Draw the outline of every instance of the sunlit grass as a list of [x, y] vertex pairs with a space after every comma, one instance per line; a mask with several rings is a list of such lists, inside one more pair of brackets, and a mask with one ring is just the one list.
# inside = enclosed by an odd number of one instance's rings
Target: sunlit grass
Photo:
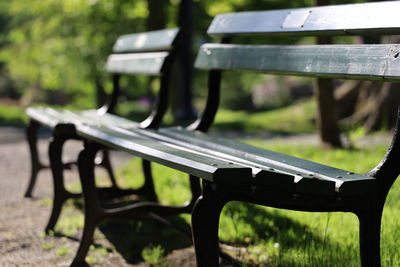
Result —
[[14, 105], [12, 105], [0, 104], [0, 123], [5, 124], [13, 124], [18, 125], [23, 124], [27, 122], [27, 115], [26, 117], [24, 108]]
[[[258, 266], [359, 266], [358, 233], [358, 220], [353, 214], [345, 213], [314, 213], [289, 211], [263, 207], [245, 203], [231, 202], [223, 210], [220, 222], [220, 238], [222, 242], [242, 249], [227, 252], [248, 264]], [[338, 149], [334, 150], [328, 150], [302, 143], [298, 144], [285, 144], [280, 142], [257, 140], [247, 140], [246, 142], [262, 147], [359, 173], [367, 172], [381, 160], [386, 150], [386, 144], [380, 144], [349, 150]], [[396, 249], [396, 242], [400, 237], [400, 223], [392, 219], [398, 216], [400, 209], [400, 205], [397, 200], [400, 194], [398, 182], [390, 192], [385, 208], [383, 221], [382, 240], [382, 253], [384, 266], [395, 266], [400, 264], [400, 256]], [[190, 194], [187, 185], [186, 175], [155, 164], [153, 168], [158, 195], [164, 204], [178, 204], [189, 198]], [[140, 160], [135, 159], [126, 167], [120, 170], [125, 186], [138, 186], [141, 182]], [[190, 222], [190, 217], [184, 216], [185, 221]]]
[[315, 125], [313, 122], [315, 111], [315, 105], [314, 101], [305, 101], [279, 109], [268, 111], [260, 111], [256, 112], [244, 111], [235, 111], [220, 109], [218, 112], [214, 123], [211, 129], [232, 130], [238, 130], [243, 131], [246, 133], [258, 133], [267, 131], [271, 133], [282, 133], [286, 134], [289, 133], [293, 134], [298, 133], [308, 133], [315, 132]]
[[[245, 203], [231, 202], [223, 210], [220, 222], [220, 239], [226, 246], [225, 250], [245, 264], [251, 266], [359, 266], [358, 233], [358, 221], [354, 215], [341, 213], [317, 213], [297, 212], [263, 207]], [[313, 102], [303, 102], [296, 105], [278, 110], [266, 112], [220, 111], [212, 128], [220, 130], [232, 129], [241, 132], [257, 133], [267, 131], [275, 133], [311, 133], [316, 129], [312, 122], [314, 106]], [[365, 173], [375, 166], [382, 158], [387, 149], [386, 144], [376, 144], [349, 150], [336, 149], [328, 150], [303, 142], [289, 144], [283, 140], [246, 139], [241, 141], [261, 147], [359, 173]], [[177, 234], [167, 228], [160, 230], [154, 229], [157, 225], [151, 225], [134, 222], [125, 226], [110, 224], [103, 227], [105, 235], [94, 239], [107, 238], [112, 244], [114, 239], [120, 241], [120, 233], [110, 234], [117, 229], [119, 233], [123, 227], [128, 232], [135, 231], [135, 241], [116, 250], [130, 259], [143, 258], [142, 250], [151, 244], [165, 248], [165, 254], [169, 253], [168, 240]], [[399, 185], [395, 183], [386, 202], [382, 225], [382, 266], [400, 266], [400, 255], [396, 246], [400, 236], [400, 223], [394, 219], [398, 217], [400, 210], [399, 198], [400, 194]], [[191, 197], [187, 175], [153, 163], [152, 168], [155, 179], [155, 187], [161, 203], [175, 205], [183, 204]], [[117, 172], [119, 184], [125, 187], [139, 187], [143, 182], [143, 177], [140, 159], [135, 158]], [[66, 208], [56, 229], [67, 235], [76, 235], [83, 225], [83, 214], [71, 212]], [[190, 222], [190, 216], [183, 215], [176, 218], [178, 223], [187, 226]], [[182, 244], [171, 244], [183, 248], [190, 240], [182, 238]], [[162, 244], [158, 244], [161, 235], [166, 242]], [[356, 138], [361, 134], [357, 133], [350, 137]], [[44, 249], [52, 249], [51, 246], [45, 245]], [[79, 186], [73, 186], [79, 192]], [[64, 250], [58, 252], [64, 254]]]

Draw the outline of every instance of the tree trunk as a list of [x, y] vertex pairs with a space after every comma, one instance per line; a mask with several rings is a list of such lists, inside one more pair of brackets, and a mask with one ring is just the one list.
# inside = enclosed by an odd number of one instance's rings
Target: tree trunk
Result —
[[149, 15], [147, 19], [147, 30], [152, 31], [150, 30], [155, 30], [162, 29], [166, 27], [166, 10], [167, 0], [147, 0], [148, 4]]
[[[400, 84], [396, 83], [385, 83], [381, 81], [346, 81], [337, 89], [335, 94], [337, 101], [338, 116], [342, 123], [347, 124], [353, 124], [363, 125], [366, 132], [370, 132], [382, 129], [390, 129], [394, 127], [396, 121], [398, 108], [400, 104]], [[380, 39], [368, 36], [363, 38], [363, 43], [380, 43]], [[400, 36], [394, 36], [385, 43], [398, 43], [400, 40]]]
[[[330, 147], [343, 147], [340, 138], [340, 131], [338, 125], [335, 108], [334, 90], [333, 79], [327, 79], [317, 78], [317, 85], [315, 89], [315, 92], [317, 100], [317, 121], [319, 132], [320, 140], [323, 146]], [[317, 44], [332, 44], [332, 38], [327, 36], [317, 37]], [[318, 6], [330, 4], [330, 0], [317, 0], [317, 4]]]

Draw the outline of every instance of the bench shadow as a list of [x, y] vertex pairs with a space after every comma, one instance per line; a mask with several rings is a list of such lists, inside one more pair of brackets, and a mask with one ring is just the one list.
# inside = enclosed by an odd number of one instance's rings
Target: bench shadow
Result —
[[250, 238], [256, 241], [259, 240], [265, 240], [272, 238], [284, 246], [290, 248], [304, 247], [303, 239], [307, 235], [307, 239], [311, 239], [318, 243], [325, 242], [321, 238], [313, 233], [309, 227], [280, 213], [278, 209], [265, 209], [265, 207], [248, 203], [233, 201], [226, 205], [222, 214], [228, 218], [234, 218], [247, 226], [250, 226], [251, 230], [256, 236]]
[[[154, 219], [143, 220], [133, 219], [109, 219], [102, 222], [98, 225], [97, 229], [103, 234], [105, 239], [113, 246], [113, 249], [97, 242], [95, 237], [93, 247], [105, 249], [108, 252], [116, 252], [122, 256], [127, 263], [132, 264], [136, 264], [144, 261], [141, 254], [144, 248], [159, 246], [164, 249], [164, 256], [175, 250], [186, 248], [192, 246], [191, 227], [181, 216], [172, 216], [162, 221]], [[126, 200], [112, 201], [105, 201], [101, 204], [106, 208], [117, 208], [136, 203], [139, 200]], [[82, 199], [73, 199], [73, 205], [83, 212], [83, 204]], [[53, 235], [65, 237], [74, 241], [81, 241], [73, 237], [66, 236], [57, 232]]]
[[[192, 246], [191, 236], [169, 225], [166, 225], [154, 220], [147, 220], [143, 221], [133, 220], [125, 220], [117, 219], [106, 221], [99, 226], [99, 229], [108, 241], [113, 245], [115, 249], [124, 259], [127, 263], [134, 264], [141, 262], [143, 262], [142, 253], [143, 249], [155, 246], [161, 246], [164, 250], [164, 256], [175, 250], [186, 248]], [[181, 218], [176, 216], [168, 219], [169, 222], [182, 228], [190, 229], [190, 226]]]
[[[331, 240], [322, 233], [317, 232], [309, 226], [284, 215], [278, 209], [266, 208], [258, 205], [247, 203], [232, 201], [225, 206], [222, 213], [224, 217], [231, 218], [237, 222], [250, 227], [253, 234], [249, 236], [250, 240], [246, 243], [244, 238], [238, 233], [239, 240], [235, 240], [232, 242], [226, 242], [227, 245], [235, 247], [245, 247], [251, 244], [256, 244], [263, 240], [267, 241], [270, 239], [279, 246], [281, 253], [292, 249], [297, 250], [302, 253], [309, 253], [311, 257], [316, 256], [317, 259], [319, 255], [312, 255], [317, 252], [316, 248], [322, 248], [326, 251], [333, 251], [336, 253], [330, 253], [328, 258], [336, 260], [336, 258], [345, 263], [348, 259], [354, 259], [353, 251], [348, 248], [341, 247], [338, 243]], [[278, 260], [278, 266], [303, 266], [304, 263], [298, 262], [301, 258], [284, 257]], [[326, 225], [329, 219], [323, 217], [320, 221], [321, 224]], [[240, 252], [233, 257], [243, 257], [243, 253]], [[250, 263], [246, 263], [246, 266], [257, 266]]]
[[[115, 252], [121, 255], [128, 264], [137, 264], [143, 262], [142, 253], [143, 249], [156, 246], [161, 246], [164, 250], [164, 255], [169, 255], [172, 251], [187, 248], [192, 246], [192, 239], [190, 233], [190, 225], [181, 216], [174, 216], [167, 219], [168, 223], [162, 223], [153, 219], [147, 220], [110, 219], [101, 223], [98, 228], [105, 238], [112, 245], [113, 249], [101, 242], [97, 242], [95, 237], [93, 247], [103, 249], [110, 253]], [[313, 242], [312, 246], [317, 247], [323, 247], [327, 250], [335, 250], [339, 255], [343, 249], [337, 243], [323, 237], [323, 234], [318, 234], [307, 225], [303, 224], [284, 215], [277, 209], [266, 209], [262, 206], [246, 203], [233, 201], [227, 204], [224, 208], [222, 214], [225, 218], [222, 220], [232, 220], [250, 227], [252, 234], [250, 243], [256, 244], [262, 240], [272, 239], [282, 248], [286, 250], [295, 249], [303, 252]], [[244, 262], [243, 253], [239, 253], [240, 255], [225, 254], [223, 266], [258, 266], [248, 262]], [[235, 240], [221, 242], [234, 247], [245, 247], [250, 244], [239, 234]], [[280, 261], [279, 266], [301, 266], [301, 262], [296, 262], [296, 259], [284, 259]], [[79, 243], [80, 238], [68, 236], [62, 233], [55, 232], [53, 236], [60, 237], [64, 237]], [[73, 202], [75, 207], [82, 210], [82, 200], [74, 200]], [[321, 219], [321, 223], [326, 225], [326, 220]], [[115, 207], [120, 205], [110, 204]], [[220, 232], [223, 226], [221, 223]]]

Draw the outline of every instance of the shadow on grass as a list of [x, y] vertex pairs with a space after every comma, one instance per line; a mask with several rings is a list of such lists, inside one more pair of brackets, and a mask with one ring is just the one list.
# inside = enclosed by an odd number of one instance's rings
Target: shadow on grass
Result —
[[[174, 250], [186, 248], [192, 245], [191, 237], [173, 227], [165, 225], [159, 222], [152, 220], [141, 221], [131, 220], [110, 220], [101, 224], [99, 228], [106, 238], [110, 242], [114, 245], [115, 249], [128, 263], [132, 264], [144, 261], [143, 260], [141, 254], [144, 248], [151, 246], [161, 246], [167, 255]], [[191, 227], [181, 218], [176, 216], [168, 220], [180, 227]]]
[[[331, 240], [326, 232], [318, 232], [307, 225], [301, 223], [286, 216], [278, 209], [267, 209], [264, 207], [248, 203], [238, 202], [234, 201], [227, 204], [223, 211], [224, 220], [232, 220], [233, 223], [226, 222], [224, 227], [235, 227], [235, 229], [227, 229], [231, 232], [236, 232], [235, 240], [226, 240], [228, 244], [235, 246], [246, 246], [250, 243], [255, 245], [272, 240], [279, 248], [279, 253], [275, 254], [271, 251], [262, 251], [269, 256], [267, 262], [254, 262], [254, 259], [249, 259], [242, 255], [236, 255], [242, 258], [242, 261], [246, 262], [245, 266], [359, 266], [358, 251], [353, 244], [342, 244]], [[327, 229], [321, 231], [328, 231], [329, 225], [329, 215], [325, 219], [321, 219], [320, 224], [327, 225]]]
[[[142, 220], [132, 219], [111, 219], [101, 222], [98, 226], [98, 228], [104, 236], [113, 246], [116, 252], [120, 254], [127, 263], [134, 264], [143, 262], [142, 253], [143, 249], [156, 246], [161, 246], [164, 250], [165, 256], [174, 250], [186, 248], [192, 246], [192, 242], [190, 230], [190, 225], [182, 218], [178, 216], [172, 216], [161, 222], [155, 219]], [[116, 202], [105, 202], [101, 205], [107, 208], [115, 208], [122, 207], [139, 202], [136, 200], [124, 200]], [[83, 203], [82, 199], [75, 199], [71, 201], [75, 207], [83, 211]], [[99, 244], [94, 238], [94, 247], [105, 249], [110, 253], [112, 250]], [[54, 236], [63, 236], [63, 233], [55, 232]], [[70, 237], [64, 235], [66, 238], [80, 242], [73, 237]]]
[[[254, 235], [250, 237], [252, 242], [256, 242], [260, 240], [267, 240], [271, 238], [277, 242], [282, 246], [289, 248], [299, 248], [304, 247], [304, 242], [307, 242], [311, 239], [320, 244], [324, 243], [327, 240], [322, 240], [320, 236], [313, 233], [309, 227], [280, 213], [279, 210], [272, 209], [268, 210], [260, 206], [252, 204], [234, 201], [236, 202], [231, 202], [223, 209], [223, 216], [229, 220], [235, 221], [235, 225], [242, 225], [243, 228], [250, 226], [250, 228], [243, 230], [238, 228], [232, 230], [237, 233], [234, 242], [234, 243], [241, 244], [246, 238], [249, 238], [248, 234]], [[236, 227], [234, 226], [227, 226], [230, 227]]]
[[[266, 240], [270, 239], [279, 244], [280, 251], [277, 256], [271, 251], [263, 251], [270, 256], [266, 263], [262, 260], [257, 262], [242, 255], [233, 255], [235, 259], [240, 261], [242, 266], [345, 266], [354, 266], [347, 263], [360, 264], [357, 260], [357, 251], [352, 247], [346, 247], [346, 244], [339, 244], [325, 237], [323, 233], [319, 233], [296, 220], [289, 218], [279, 210], [269, 209], [253, 204], [238, 202], [231, 202], [224, 209], [221, 218], [220, 232], [225, 231], [224, 227], [235, 227], [236, 235], [230, 234], [233, 238], [224, 242], [237, 247], [244, 247], [250, 243], [256, 245]], [[172, 251], [186, 248], [192, 246], [191, 236], [177, 228], [190, 230], [190, 226], [181, 216], [168, 217], [169, 224], [164, 224], [154, 220], [135, 220], [115, 219], [102, 222], [98, 228], [115, 249], [124, 259], [128, 264], [135, 264], [143, 262], [142, 251], [146, 248], [159, 246], [164, 249], [164, 255], [168, 255]], [[110, 252], [115, 250], [103, 245], [95, 238], [93, 247], [103, 249]], [[82, 209], [82, 201], [77, 199], [73, 201], [75, 207]], [[54, 236], [66, 236], [61, 233], [55, 232]], [[79, 243], [79, 239], [66, 237]], [[232, 266], [230, 259], [225, 266]], [[328, 222], [322, 219], [322, 225]], [[311, 261], [311, 265], [307, 265]]]

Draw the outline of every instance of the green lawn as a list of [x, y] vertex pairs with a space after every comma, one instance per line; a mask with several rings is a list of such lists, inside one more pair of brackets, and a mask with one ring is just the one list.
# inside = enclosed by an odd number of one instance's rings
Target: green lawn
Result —
[[27, 118], [24, 112], [24, 109], [18, 106], [12, 105], [0, 104], [0, 124], [4, 124], [19, 125], [24, 124], [27, 120]]
[[[358, 247], [358, 220], [353, 214], [333, 213], [313, 213], [286, 211], [242, 203], [232, 202], [224, 208], [220, 222], [220, 237], [227, 252], [249, 266], [359, 266]], [[229, 129], [254, 133], [270, 132], [281, 134], [313, 133], [316, 129], [312, 121], [315, 106], [313, 102], [303, 102], [282, 109], [266, 112], [250, 112], [221, 110], [218, 114], [213, 128], [222, 131]], [[378, 163], [386, 151], [386, 145], [382, 144], [371, 145], [351, 150], [327, 150], [302, 142], [298, 144], [255, 139], [244, 141], [251, 144], [360, 173], [366, 172]], [[103, 237], [112, 240], [130, 239], [119, 237], [107, 229], [124, 228], [128, 232], [135, 230], [131, 242], [115, 249], [129, 259], [141, 258], [149, 261], [162, 260], [163, 255], [174, 249], [190, 245], [190, 240], [182, 238], [172, 242], [161, 242], [177, 235], [167, 227], [154, 231], [158, 224], [143, 224], [139, 222], [131, 222], [124, 226], [105, 224], [102, 229]], [[396, 182], [390, 193], [385, 206], [382, 231], [382, 258], [383, 266], [400, 266], [400, 254], [397, 248], [397, 242], [400, 238], [400, 222], [395, 219], [400, 213], [400, 185]], [[156, 164], [153, 168], [158, 195], [164, 204], [181, 204], [190, 198], [186, 175]], [[81, 212], [77, 212], [70, 202], [56, 229], [68, 235], [76, 235], [78, 229], [82, 228], [83, 218]], [[139, 159], [134, 159], [125, 167], [118, 170], [119, 181], [123, 186], [136, 187], [140, 185], [143, 178]], [[0, 105], [0, 123], [23, 123], [26, 119], [21, 108]], [[95, 249], [88, 255], [92, 262], [101, 262], [102, 252]], [[176, 223], [186, 226], [190, 223], [190, 216], [181, 216], [174, 219]], [[50, 245], [43, 249], [52, 249]], [[359, 135], [359, 131], [352, 135]]]
[[282, 134], [311, 133], [316, 130], [313, 120], [315, 112], [315, 101], [305, 101], [293, 105], [278, 109], [269, 111], [250, 112], [244, 111], [234, 111], [221, 109], [217, 114], [215, 121], [211, 129], [243, 131], [247, 133], [258, 133], [267, 131], [271, 133]]
[[[297, 212], [268, 208], [245, 203], [231, 202], [224, 208], [220, 222], [220, 239], [231, 247], [237, 247], [241, 249], [228, 249], [227, 252], [249, 265], [262, 266], [359, 266], [358, 247], [358, 221], [354, 215], [341, 213], [317, 213]], [[267, 147], [272, 150], [283, 152], [360, 173], [366, 172], [375, 166], [382, 158], [386, 150], [386, 145], [378, 144], [371, 147], [354, 150], [327, 150], [305, 144], [294, 145], [274, 144], [260, 140], [250, 140], [249, 143]], [[400, 214], [400, 205], [397, 200], [400, 194], [400, 187], [397, 182], [391, 191], [386, 204], [384, 214], [382, 236], [382, 253], [384, 266], [400, 266], [400, 255], [397, 251], [397, 241], [400, 237], [400, 222], [392, 219]], [[187, 188], [187, 180], [184, 174], [176, 172], [158, 165], [153, 167], [156, 180], [156, 187], [161, 200], [167, 204], [175, 204], [182, 203], [191, 196]], [[139, 160], [135, 160], [130, 164], [119, 171], [126, 186], [136, 186], [140, 184], [140, 179], [137, 179], [140, 169]], [[189, 223], [191, 219], [187, 216], [181, 216]]]

